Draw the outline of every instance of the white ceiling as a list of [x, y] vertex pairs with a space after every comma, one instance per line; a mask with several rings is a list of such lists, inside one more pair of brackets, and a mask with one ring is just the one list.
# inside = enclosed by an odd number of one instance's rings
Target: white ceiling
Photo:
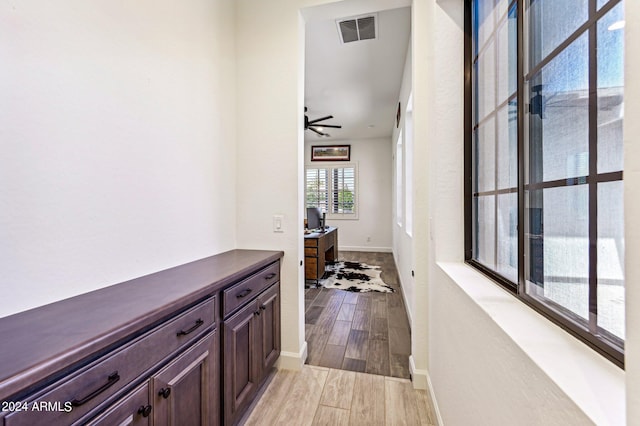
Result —
[[305, 133], [305, 140], [314, 142], [340, 140], [391, 137], [393, 129], [409, 40], [411, 23], [411, 15], [409, 6], [376, 12], [378, 21], [377, 38], [373, 40], [365, 40], [342, 44], [336, 21], [355, 16], [339, 14], [346, 11], [337, 9], [330, 13], [316, 14], [315, 19], [307, 19], [306, 25], [305, 70], [305, 104], [308, 109], [307, 115], [310, 120], [330, 115], [335, 117], [322, 123], [342, 125], [342, 129], [324, 129], [331, 137], [322, 137], [308, 129]]

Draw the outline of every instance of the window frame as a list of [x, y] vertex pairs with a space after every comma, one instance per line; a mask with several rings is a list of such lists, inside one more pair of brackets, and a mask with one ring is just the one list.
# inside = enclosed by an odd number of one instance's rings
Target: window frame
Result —
[[404, 224], [404, 210], [405, 204], [404, 197], [405, 193], [404, 168], [404, 158], [406, 157], [404, 154], [404, 133], [402, 127], [399, 131], [395, 147], [395, 181], [396, 193], [395, 220], [398, 227], [403, 228]]
[[[513, 282], [474, 259], [474, 186], [473, 176], [474, 170], [473, 140], [474, 126], [473, 92], [474, 88], [473, 9], [473, 0], [465, 0], [464, 5], [464, 184], [464, 256], [465, 262], [483, 273], [530, 307], [579, 339], [619, 367], [624, 369], [624, 340], [621, 346], [617, 345], [614, 339], [600, 337], [586, 329], [570, 313], [553, 309], [553, 301], [547, 300], [543, 303], [526, 292], [525, 261], [524, 256], [526, 248], [525, 229], [525, 122], [526, 118], [525, 87], [525, 0], [517, 0], [517, 14], [516, 39], [517, 51], [516, 60], [517, 164], [517, 282]], [[598, 21], [623, 0], [611, 0], [598, 9], [595, 0], [589, 0], [589, 17], [578, 29], [568, 36], [527, 74], [534, 75], [577, 38], [586, 34], [589, 39], [589, 90], [597, 99], [597, 83], [594, 70], [597, 65], [595, 58], [595, 35]], [[597, 214], [597, 201], [597, 184], [602, 182], [623, 181], [621, 172], [599, 173], [591, 164], [588, 177], [589, 200], [589, 215]], [[597, 157], [591, 154], [597, 149], [597, 135], [593, 133], [597, 128], [597, 103], [590, 97], [589, 104], [589, 142], [590, 162], [596, 161]], [[589, 278], [589, 290], [591, 294], [597, 287], [592, 281], [597, 281], [597, 273], [594, 275], [592, 262]], [[598, 221], [590, 216], [589, 244], [598, 241], [591, 222]], [[512, 7], [516, 0], [508, 0], [507, 13]], [[557, 182], [544, 183], [538, 184], [545, 188], [550, 184], [557, 184]], [[594, 251], [590, 250], [591, 262]], [[499, 193], [497, 187], [493, 192]]]
[[[305, 165], [305, 207], [319, 207], [324, 212], [322, 206], [309, 206], [307, 203], [307, 190], [308, 186], [307, 176], [308, 170], [325, 170], [327, 175], [327, 182], [326, 180], [327, 192], [326, 199], [327, 201], [326, 218], [333, 220], [357, 220], [359, 217], [359, 187], [358, 166], [357, 162], [351, 162], [347, 163], [341, 162], [339, 163], [323, 163], [320, 167], [313, 164], [309, 164]], [[334, 198], [334, 171], [341, 169], [353, 169], [354, 177], [354, 183], [353, 212], [339, 213], [330, 211], [337, 202]]]
[[413, 150], [413, 101], [412, 94], [410, 92], [403, 122], [403, 133], [404, 167], [404, 199], [404, 215], [405, 231], [408, 237], [413, 237]]

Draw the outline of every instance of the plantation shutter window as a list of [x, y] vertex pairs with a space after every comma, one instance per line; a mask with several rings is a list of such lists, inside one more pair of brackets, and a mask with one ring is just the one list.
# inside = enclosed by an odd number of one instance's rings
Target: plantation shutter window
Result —
[[327, 212], [328, 208], [328, 169], [314, 169], [306, 169], [306, 207], [317, 207], [323, 212]]
[[355, 164], [351, 164], [342, 167], [334, 166], [328, 166], [324, 168], [306, 168], [305, 173], [305, 189], [306, 207], [317, 207], [329, 217], [335, 219], [357, 219], [357, 168]]
[[354, 212], [355, 182], [355, 170], [352, 166], [348, 168], [339, 168], [333, 169], [333, 182], [332, 213], [337, 213], [341, 214]]

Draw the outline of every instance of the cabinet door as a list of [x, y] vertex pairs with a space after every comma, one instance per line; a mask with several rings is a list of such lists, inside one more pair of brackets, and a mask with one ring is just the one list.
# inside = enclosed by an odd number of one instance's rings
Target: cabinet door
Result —
[[224, 392], [224, 425], [231, 425], [239, 418], [251, 402], [260, 382], [259, 361], [261, 357], [259, 344], [257, 344], [259, 332], [258, 328], [260, 324], [257, 319], [259, 311], [257, 301], [253, 301], [224, 322]]
[[261, 345], [261, 375], [263, 379], [270, 368], [274, 365], [280, 354], [281, 345], [280, 344], [280, 306], [279, 283], [277, 283], [260, 295], [258, 302], [261, 314], [258, 317], [261, 325], [260, 329], [261, 333], [260, 339]]
[[149, 403], [149, 386], [147, 381], [145, 383], [114, 404], [112, 407], [89, 422], [86, 426], [147, 426], [151, 424], [151, 419], [153, 408]]
[[219, 370], [217, 336], [218, 331], [214, 330], [171, 362], [151, 379], [154, 417], [154, 425], [171, 425], [182, 426], [215, 425], [219, 424], [219, 400], [217, 388]]

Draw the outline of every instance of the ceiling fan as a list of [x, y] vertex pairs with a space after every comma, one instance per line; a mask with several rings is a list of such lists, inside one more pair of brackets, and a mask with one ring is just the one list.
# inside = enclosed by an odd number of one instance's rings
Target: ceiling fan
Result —
[[[323, 132], [324, 128], [342, 128], [342, 125], [337, 125], [323, 124], [319, 122], [330, 119], [334, 117], [331, 115], [312, 120], [309, 120], [307, 115], [305, 114], [304, 117], [305, 130], [309, 129], [310, 130], [316, 133], [320, 136], [331, 136], [327, 133]], [[305, 113], [307, 112], [307, 107], [304, 108]]]

